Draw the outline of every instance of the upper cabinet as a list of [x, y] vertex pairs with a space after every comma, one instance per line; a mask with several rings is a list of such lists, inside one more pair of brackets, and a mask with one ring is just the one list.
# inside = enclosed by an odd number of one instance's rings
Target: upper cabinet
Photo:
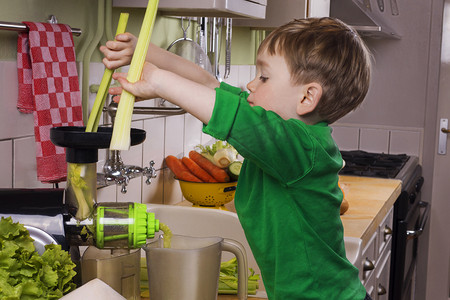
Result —
[[361, 34], [362, 36], [374, 38], [381, 38], [400, 39], [401, 37], [397, 32], [395, 24], [396, 24], [399, 12], [394, 0], [391, 1], [391, 9], [386, 9], [383, 1], [367, 0], [331, 0], [330, 9], [330, 16], [337, 18], [351, 26]]
[[[159, 0], [158, 11], [161, 15], [181, 16], [204, 17], [217, 17], [240, 18], [257, 18], [261, 19], [265, 17], [266, 11], [267, 0]], [[147, 7], [148, 3], [148, 0], [113, 0], [113, 7]]]
[[280, 26], [294, 19], [297, 19], [311, 17], [325, 17], [330, 15], [330, 0], [267, 0], [266, 19], [255, 20], [239, 19], [233, 20], [233, 26], [244, 26], [263, 29], [272, 29]]

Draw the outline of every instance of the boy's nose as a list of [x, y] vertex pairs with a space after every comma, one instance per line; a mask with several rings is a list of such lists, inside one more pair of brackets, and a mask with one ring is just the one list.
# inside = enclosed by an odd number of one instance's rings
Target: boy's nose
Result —
[[254, 92], [255, 83], [254, 85], [254, 83], [255, 79], [254, 79], [247, 84], [247, 88], [250, 92]]

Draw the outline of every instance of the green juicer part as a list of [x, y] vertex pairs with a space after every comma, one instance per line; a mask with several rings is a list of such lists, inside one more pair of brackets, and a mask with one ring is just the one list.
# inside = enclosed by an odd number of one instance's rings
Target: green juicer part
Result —
[[[110, 248], [110, 244], [119, 242], [122, 247], [135, 249], [140, 247], [145, 244], [147, 238], [153, 238], [156, 232], [160, 231], [159, 224], [159, 220], [155, 219], [154, 213], [149, 213], [145, 204], [135, 203], [128, 203], [128, 209], [124, 209], [119, 207], [110, 207], [101, 205], [97, 207], [96, 222], [96, 246], [101, 249], [104, 248]], [[118, 248], [115, 246], [111, 248]]]

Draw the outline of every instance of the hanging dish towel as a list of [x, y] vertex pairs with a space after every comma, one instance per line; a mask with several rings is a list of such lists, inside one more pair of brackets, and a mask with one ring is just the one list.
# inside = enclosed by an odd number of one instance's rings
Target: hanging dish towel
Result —
[[18, 67], [19, 95], [17, 106], [22, 113], [34, 113], [34, 129], [36, 145], [37, 179], [42, 182], [52, 183], [66, 180], [66, 173], [67, 165], [65, 159], [65, 149], [54, 145], [50, 140], [50, 128], [60, 126], [83, 126], [82, 116], [81, 97], [77, 72], [73, 39], [70, 27], [62, 24], [23, 22], [30, 30], [26, 33], [20, 33], [18, 39], [17, 63]]

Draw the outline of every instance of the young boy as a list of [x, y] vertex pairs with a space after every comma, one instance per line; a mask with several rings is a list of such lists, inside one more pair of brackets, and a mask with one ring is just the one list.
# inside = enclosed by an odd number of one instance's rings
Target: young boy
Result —
[[[220, 140], [227, 140], [245, 158], [235, 196], [236, 210], [255, 258], [260, 268], [269, 299], [370, 299], [358, 277], [358, 271], [346, 258], [343, 237], [343, 228], [339, 213], [343, 195], [338, 186], [338, 172], [343, 164], [339, 150], [331, 136], [329, 125], [356, 108], [362, 101], [367, 93], [370, 77], [370, 55], [360, 37], [344, 23], [331, 18], [293, 20], [273, 31], [263, 42], [258, 51], [256, 63], [256, 78], [246, 85], [250, 93], [219, 82], [200, 68], [151, 44], [141, 80], [133, 84], [127, 81], [124, 74], [114, 74], [122, 87], [141, 99], [161, 97], [183, 108], [205, 124], [203, 131]], [[118, 36], [116, 42], [109, 42], [100, 49], [105, 55], [104, 63], [110, 69], [129, 63], [137, 38], [127, 34]], [[110, 88], [110, 94], [116, 95], [121, 92], [121, 87]]]

